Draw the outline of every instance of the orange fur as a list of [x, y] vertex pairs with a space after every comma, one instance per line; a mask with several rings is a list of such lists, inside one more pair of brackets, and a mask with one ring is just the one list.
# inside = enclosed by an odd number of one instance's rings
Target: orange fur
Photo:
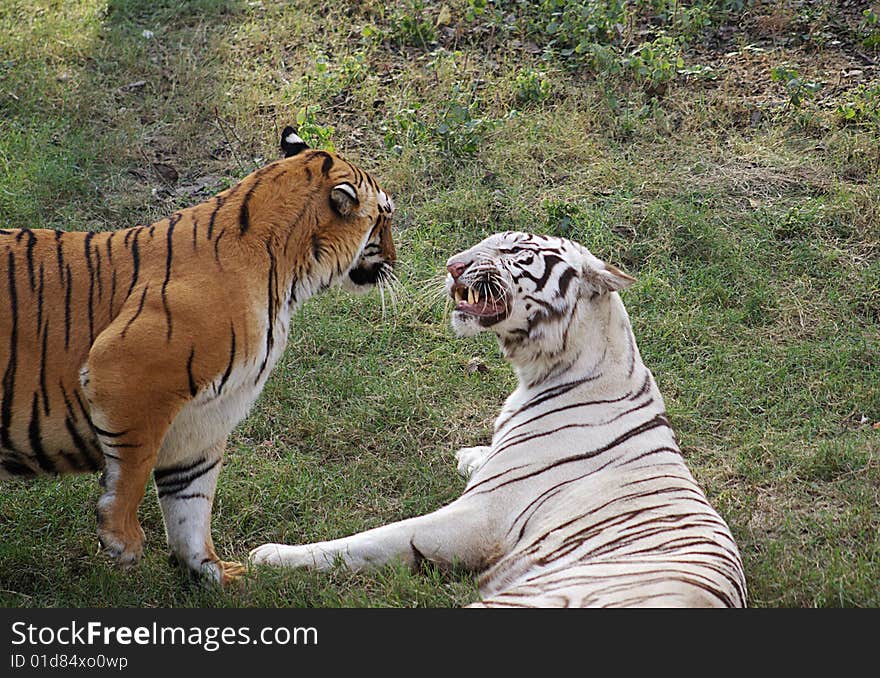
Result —
[[396, 255], [389, 227], [393, 205], [371, 176], [334, 154], [302, 148], [293, 156], [269, 164], [213, 198], [150, 225], [103, 233], [0, 230], [0, 274], [6, 287], [0, 315], [0, 477], [106, 470], [107, 489], [98, 506], [99, 536], [104, 547], [124, 563], [138, 559], [144, 538], [136, 513], [154, 467], [172, 552], [195, 570], [205, 570], [221, 582], [240, 572], [240, 567], [219, 561], [210, 540], [210, 504], [227, 434], [255, 400], [283, 346], [291, 310], [309, 296], [348, 277], [349, 285], [368, 287], [390, 269]]

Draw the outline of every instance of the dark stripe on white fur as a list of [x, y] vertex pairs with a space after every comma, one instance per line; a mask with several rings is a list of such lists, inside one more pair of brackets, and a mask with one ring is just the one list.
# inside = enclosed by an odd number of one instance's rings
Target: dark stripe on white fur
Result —
[[201, 459], [191, 464], [154, 470], [154, 480], [159, 498], [178, 495], [194, 481], [206, 474], [220, 463], [220, 457], [211, 459]]

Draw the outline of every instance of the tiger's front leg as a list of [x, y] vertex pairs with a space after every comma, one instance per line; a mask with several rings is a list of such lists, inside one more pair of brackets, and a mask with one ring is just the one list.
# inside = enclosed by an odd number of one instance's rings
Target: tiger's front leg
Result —
[[154, 472], [154, 481], [163, 515], [167, 540], [174, 560], [193, 571], [204, 575], [214, 581], [225, 584], [238, 578], [246, 571], [240, 563], [221, 561], [215, 552], [211, 535], [211, 520], [213, 501], [226, 444], [226, 439], [192, 458], [163, 465], [161, 459]]
[[465, 478], [469, 478], [477, 470], [484, 465], [491, 453], [492, 448], [489, 446], [464, 447], [456, 452], [457, 468], [458, 473]]
[[266, 544], [251, 551], [249, 558], [252, 563], [297, 568], [329, 570], [339, 561], [353, 571], [371, 569], [399, 560], [414, 567], [424, 560], [446, 566], [460, 566], [477, 570], [498, 554], [498, 541], [491, 528], [492, 520], [484, 501], [468, 498], [461, 498], [432, 513], [376, 528], [345, 538], [303, 545]]

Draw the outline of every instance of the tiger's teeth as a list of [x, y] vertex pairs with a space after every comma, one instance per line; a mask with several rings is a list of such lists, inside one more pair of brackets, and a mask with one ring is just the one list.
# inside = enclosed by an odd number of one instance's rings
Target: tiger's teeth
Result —
[[468, 303], [472, 305], [476, 303], [475, 300], [475, 294], [473, 288], [468, 288]]
[[480, 294], [479, 290], [475, 290], [474, 293], [475, 303], [479, 303], [481, 300]]
[[461, 289], [462, 288], [456, 288], [454, 291], [454, 297], [456, 302], [462, 301], [463, 299], [463, 293]]

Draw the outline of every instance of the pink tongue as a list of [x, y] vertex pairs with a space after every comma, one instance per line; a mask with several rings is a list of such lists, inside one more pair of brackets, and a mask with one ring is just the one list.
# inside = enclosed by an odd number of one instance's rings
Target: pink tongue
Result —
[[479, 315], [493, 315], [499, 312], [500, 308], [497, 304], [488, 304], [484, 302], [480, 302], [476, 304], [470, 304], [462, 300], [456, 304], [456, 310], [468, 311], [468, 312]]

